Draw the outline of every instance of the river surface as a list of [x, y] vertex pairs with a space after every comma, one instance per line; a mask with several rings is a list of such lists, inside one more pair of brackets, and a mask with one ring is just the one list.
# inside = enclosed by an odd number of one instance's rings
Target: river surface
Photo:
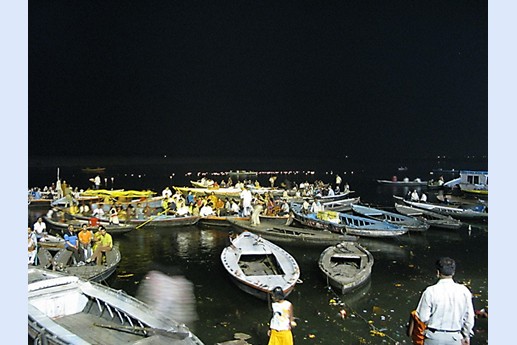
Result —
[[[435, 282], [434, 261], [441, 256], [450, 256], [457, 261], [456, 280], [467, 284], [473, 293], [475, 309], [487, 308], [488, 304], [488, 223], [473, 223], [458, 230], [442, 230], [431, 227], [426, 233], [411, 233], [392, 239], [362, 239], [358, 240], [373, 254], [375, 260], [370, 281], [357, 291], [342, 296], [329, 288], [317, 265], [318, 258], [325, 246], [301, 247], [281, 244], [297, 261], [301, 270], [300, 282], [288, 298], [294, 305], [298, 325], [293, 331], [295, 344], [412, 344], [405, 334], [405, 327], [410, 311], [416, 307], [422, 289]], [[251, 336], [248, 342], [255, 345], [267, 345], [267, 332], [270, 313], [268, 304], [241, 291], [230, 280], [220, 261], [220, 255], [225, 245], [229, 228], [206, 227], [160, 228], [146, 226], [125, 235], [114, 237], [114, 243], [121, 251], [122, 259], [116, 273], [105, 283], [116, 289], [121, 289], [132, 295], [136, 295], [141, 281], [149, 271], [157, 269], [170, 275], [182, 275], [194, 284], [198, 319], [190, 327], [206, 345], [231, 340], [237, 331]], [[388, 179], [395, 174], [426, 180], [435, 164], [412, 173], [411, 170], [400, 172], [395, 168], [340, 168], [339, 173], [362, 202], [381, 207], [393, 207], [393, 195], [406, 195], [408, 188], [381, 187], [374, 179]], [[159, 192], [167, 185], [188, 185], [190, 179], [197, 180], [204, 170], [193, 170], [191, 176], [186, 169], [165, 170], [162, 166], [129, 165], [107, 168], [104, 177], [107, 187], [131, 189], [149, 188]], [[312, 182], [317, 178], [333, 184], [336, 171], [315, 167], [280, 176], [278, 181], [288, 178], [299, 183], [305, 180]], [[56, 167], [29, 168], [29, 186], [41, 186], [55, 182]], [[77, 169], [85, 164], [60, 169], [61, 178], [67, 179], [72, 186], [88, 189], [88, 176]], [[471, 341], [471, 345], [488, 344], [488, 319], [476, 319], [475, 336]], [[28, 223], [47, 210], [30, 210]], [[262, 185], [267, 185], [268, 174], [258, 175]], [[431, 201], [435, 198], [432, 190], [418, 189], [428, 193]], [[487, 170], [483, 165], [470, 168]], [[346, 311], [346, 317], [341, 317], [340, 310]]]

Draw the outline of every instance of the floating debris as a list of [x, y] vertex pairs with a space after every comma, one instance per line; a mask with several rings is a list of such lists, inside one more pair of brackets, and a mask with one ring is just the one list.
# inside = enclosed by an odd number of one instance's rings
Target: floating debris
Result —
[[246, 340], [251, 338], [251, 336], [247, 334], [243, 333], [235, 333], [234, 336], [235, 339], [242, 340]]

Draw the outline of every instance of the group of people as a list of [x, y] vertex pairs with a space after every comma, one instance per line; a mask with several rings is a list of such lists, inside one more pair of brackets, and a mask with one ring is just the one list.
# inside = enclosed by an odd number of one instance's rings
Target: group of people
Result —
[[[111, 250], [113, 246], [112, 236], [108, 233], [103, 225], [98, 225], [98, 230], [95, 234], [85, 222], [80, 230], [76, 230], [72, 224], [69, 224], [63, 236], [64, 242], [64, 248], [72, 253], [72, 257], [75, 264], [80, 266], [88, 264], [92, 265], [96, 264], [101, 266], [103, 258], [103, 254]], [[47, 241], [48, 235], [46, 224], [41, 217], [38, 217], [32, 228], [28, 225], [28, 264], [33, 265], [37, 264], [37, 252], [39, 247], [39, 243]]]

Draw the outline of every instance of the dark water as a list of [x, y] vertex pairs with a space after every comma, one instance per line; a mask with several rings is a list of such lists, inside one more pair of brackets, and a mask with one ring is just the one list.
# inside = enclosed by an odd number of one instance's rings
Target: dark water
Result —
[[[441, 230], [432, 228], [424, 234], [411, 233], [394, 239], [360, 239], [361, 243], [371, 251], [375, 259], [371, 281], [361, 289], [350, 294], [338, 295], [328, 288], [325, 279], [318, 270], [317, 260], [324, 247], [300, 247], [281, 245], [296, 258], [300, 266], [302, 283], [298, 284], [289, 298], [294, 304], [296, 316], [300, 319], [298, 326], [293, 332], [296, 344], [411, 344], [404, 332], [409, 312], [416, 307], [420, 291], [434, 282], [434, 260], [441, 255], [451, 256], [457, 260], [456, 280], [466, 282], [473, 292], [475, 309], [488, 306], [488, 224], [472, 224], [470, 229], [466, 226], [459, 230]], [[183, 228], [160, 228], [146, 227], [114, 239], [122, 254], [122, 260], [116, 273], [107, 283], [115, 289], [122, 289], [133, 295], [137, 293], [140, 281], [149, 270], [157, 269], [170, 274], [182, 274], [194, 284], [199, 318], [192, 327], [195, 332], [207, 345], [232, 339], [235, 332], [245, 332], [253, 337], [247, 341], [254, 345], [267, 344], [267, 323], [271, 315], [267, 304], [239, 290], [230, 280], [220, 262], [220, 254], [225, 244], [228, 229], [197, 227]], [[404, 177], [428, 179], [433, 169], [487, 169], [483, 161], [472, 164], [445, 162], [419, 162], [402, 174], [397, 171], [398, 163], [386, 166], [342, 164], [337, 168], [328, 163], [314, 162], [301, 162], [299, 167], [278, 165], [268, 170], [299, 169], [297, 174], [279, 175], [279, 182], [285, 178], [299, 182], [319, 178], [326, 182], [332, 182], [337, 171], [364, 202], [380, 206], [393, 207], [392, 194], [403, 195], [407, 190], [378, 186], [373, 180], [390, 178], [394, 174]], [[112, 165], [104, 164], [109, 188], [113, 176], [113, 188], [137, 189], [150, 188], [158, 192], [167, 185], [186, 185], [189, 179], [198, 179], [196, 172], [216, 172], [197, 165], [172, 167], [160, 164], [127, 164]], [[89, 176], [81, 172], [80, 167], [96, 167], [84, 163], [60, 167], [60, 176], [74, 186], [87, 189]], [[56, 166], [40, 167], [29, 167], [29, 186], [41, 186], [55, 182]], [[476, 334], [470, 344], [488, 344], [488, 319], [477, 319]], [[241, 169], [260, 169], [255, 166], [234, 166], [226, 167], [221, 164], [218, 171]], [[37, 215], [45, 210], [29, 211], [29, 222], [33, 221]], [[266, 184], [269, 174], [259, 175], [262, 184]], [[343, 319], [338, 313], [344, 308], [348, 316]], [[184, 174], [194, 171], [194, 177]]]

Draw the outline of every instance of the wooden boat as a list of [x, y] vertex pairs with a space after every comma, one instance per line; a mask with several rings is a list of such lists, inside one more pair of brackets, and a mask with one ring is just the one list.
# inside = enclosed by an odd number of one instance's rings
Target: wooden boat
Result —
[[348, 235], [340, 234], [326, 230], [322, 230], [310, 228], [303, 228], [292, 226], [282, 225], [274, 223], [262, 222], [256, 226], [252, 226], [249, 220], [230, 219], [228, 222], [230, 224], [240, 232], [247, 231], [253, 232], [261, 236], [270, 241], [302, 246], [309, 245], [329, 245], [344, 241], [356, 241], [357, 237]]
[[437, 204], [430, 203], [414, 202], [406, 200], [403, 198], [398, 196], [394, 196], [395, 200], [402, 202], [406, 205], [435, 212], [444, 215], [449, 215], [454, 218], [462, 220], [488, 220], [488, 213], [485, 205], [477, 205], [467, 208], [454, 207], [450, 206], [445, 206]]
[[267, 215], [261, 214], [260, 213], [259, 218], [261, 222], [265, 222], [269, 224], [286, 225], [291, 225], [294, 219], [292, 215], [288, 214], [284, 215]]
[[60, 249], [64, 248], [65, 241], [62, 237], [48, 234], [45, 234], [38, 242], [38, 246], [52, 251], [56, 251]]
[[[196, 225], [200, 218], [199, 216], [185, 216], [167, 215], [163, 213], [158, 214], [149, 216], [141, 219], [133, 218], [129, 220], [120, 221], [121, 223], [132, 227], [138, 229], [144, 226], [161, 227], [168, 227], [185, 226]], [[73, 214], [72, 218], [80, 220], [88, 220], [92, 217], [89, 217], [77, 214]], [[103, 218], [99, 220], [102, 222], [109, 222], [107, 218]], [[110, 233], [109, 229], [106, 230]]]
[[228, 172], [227, 171], [227, 175], [233, 179], [238, 181], [240, 180], [247, 179], [253, 177], [257, 178], [256, 177], [258, 176], [258, 172], [257, 171], [243, 170], [232, 170]]
[[452, 229], [458, 229], [462, 226], [462, 222], [460, 220], [428, 210], [416, 208], [408, 205], [403, 205], [397, 202], [396, 201], [395, 206], [397, 212], [405, 215], [426, 221], [430, 226], [439, 228]]
[[382, 185], [386, 185], [404, 187], [409, 187], [414, 186], [412, 187], [422, 186], [426, 186], [428, 185], [428, 181], [423, 181], [417, 178], [417, 179], [411, 181], [407, 179], [401, 180], [403, 181], [395, 180], [386, 180], [378, 179], [377, 182], [378, 183]]
[[335, 211], [342, 212], [351, 211], [352, 209], [352, 205], [360, 202], [360, 197], [356, 197], [354, 198], [349, 198], [340, 200], [332, 201], [328, 201], [322, 202], [322, 204], [325, 210]]
[[104, 256], [105, 260], [103, 265], [83, 265], [79, 266], [74, 261], [73, 263], [72, 252], [65, 249], [60, 249], [53, 257], [51, 262], [52, 264], [52, 270], [59, 271], [72, 275], [77, 276], [83, 279], [97, 281], [99, 282], [107, 279], [115, 272], [121, 259], [121, 254], [117, 247], [114, 246], [111, 251], [107, 251]]
[[191, 192], [196, 196], [202, 196], [209, 195], [213, 193], [218, 197], [222, 197], [239, 198], [242, 191], [240, 188], [231, 187], [212, 189], [208, 188], [192, 187], [185, 187], [173, 186], [174, 189], [181, 192], [186, 195]]
[[250, 217], [230, 216], [221, 216], [211, 215], [209, 216], [204, 216], [200, 217], [199, 221], [197, 224], [202, 226], [213, 227], [228, 227], [232, 226], [229, 220], [233, 219], [237, 220], [248, 221], [249, 223]]
[[89, 167], [86, 167], [81, 169], [81, 170], [83, 173], [92, 174], [96, 174], [94, 173], [101, 174], [105, 173], [106, 168], [104, 167], [94, 167], [96, 168]]
[[209, 179], [200, 179], [202, 180], [194, 181], [190, 181], [193, 186], [195, 187], [204, 188], [208, 188], [213, 186], [215, 182], [216, 181]]
[[353, 211], [359, 215], [374, 219], [381, 221], [386, 221], [393, 224], [402, 226], [406, 227], [410, 231], [425, 231], [431, 226], [424, 220], [420, 220], [413, 217], [397, 213], [379, 209], [365, 206], [363, 205], [355, 204], [351, 206]]
[[148, 305], [120, 290], [116, 290], [101, 284], [76, 277], [43, 269], [31, 268], [28, 271], [28, 335], [33, 339], [35, 344], [62, 345], [67, 344], [82, 345], [105, 344], [150, 344], [163, 345], [167, 344], [190, 345], [204, 345], [185, 325], [178, 323], [167, 316], [159, 313]]
[[305, 214], [301, 212], [302, 205], [298, 203], [291, 203], [291, 209], [295, 217], [295, 220], [304, 225], [319, 229], [324, 229], [335, 232], [364, 237], [391, 237], [403, 235], [409, 230], [405, 227], [385, 222], [341, 212], [329, 211], [322, 211], [317, 213], [311, 213]]
[[152, 216], [142, 219], [130, 219], [129, 223], [133, 225], [138, 229], [144, 226], [161, 227], [176, 227], [196, 225], [201, 217], [199, 216], [179, 216], [171, 215], [160, 214]]
[[123, 223], [117, 224], [109, 224], [109, 221], [97, 220], [97, 225], [91, 225], [90, 220], [82, 219], [76, 219], [62, 220], [64, 221], [49, 218], [48, 216], [43, 216], [44, 221], [53, 229], [63, 231], [67, 229], [70, 224], [74, 226], [74, 229], [78, 230], [82, 228], [83, 224], [87, 224], [89, 230], [98, 231], [99, 225], [103, 225], [106, 229], [106, 231], [112, 235], [119, 235], [128, 233], [136, 228], [136, 224], [127, 224]]
[[267, 240], [249, 231], [244, 231], [232, 240], [232, 244], [224, 248], [221, 254], [221, 260], [224, 267], [228, 272], [234, 283], [242, 290], [254, 296], [263, 300], [268, 300], [270, 292], [277, 286], [280, 286], [286, 296], [292, 292], [299, 279], [300, 271], [298, 264], [294, 258], [287, 251]]
[[342, 242], [338, 244], [327, 248], [321, 253], [318, 262], [318, 266], [327, 279], [327, 284], [337, 289], [343, 294], [352, 290], [362, 285], [370, 278], [372, 269], [374, 263], [374, 259], [372, 254], [357, 242]]

